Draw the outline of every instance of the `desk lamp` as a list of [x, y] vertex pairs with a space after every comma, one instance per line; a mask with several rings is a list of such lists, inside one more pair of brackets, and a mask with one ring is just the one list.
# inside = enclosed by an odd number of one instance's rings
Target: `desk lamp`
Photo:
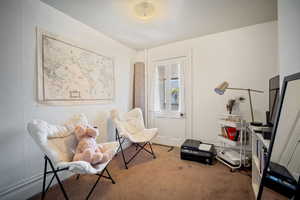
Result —
[[229, 83], [225, 81], [222, 83], [214, 89], [215, 92], [220, 95], [223, 95], [224, 93], [227, 89], [229, 90], [233, 90], [246, 91], [248, 92], [250, 107], [252, 121], [251, 124], [252, 125], [257, 126], [262, 124], [259, 122], [255, 122], [254, 119], [253, 109], [251, 96], [251, 92], [262, 93], [263, 93], [263, 91], [251, 89], [241, 88], [231, 88], [229, 87]]

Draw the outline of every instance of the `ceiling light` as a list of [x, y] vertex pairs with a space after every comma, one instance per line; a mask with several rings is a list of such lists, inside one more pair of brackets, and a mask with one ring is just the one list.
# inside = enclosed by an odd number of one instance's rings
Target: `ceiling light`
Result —
[[145, 1], [141, 2], [135, 5], [134, 10], [135, 13], [138, 18], [145, 20], [149, 19], [153, 17], [155, 13], [155, 8], [153, 4], [149, 2]]

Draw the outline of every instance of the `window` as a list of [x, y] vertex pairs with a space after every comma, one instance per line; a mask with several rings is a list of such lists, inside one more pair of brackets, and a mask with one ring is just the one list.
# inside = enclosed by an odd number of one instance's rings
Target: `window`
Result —
[[183, 109], [183, 96], [184, 98], [183, 91], [183, 62], [176, 61], [167, 62], [157, 63], [155, 70], [156, 76], [155, 101], [155, 108], [158, 113], [167, 114], [174, 114], [179, 116]]
[[171, 74], [170, 81], [171, 99], [171, 110], [174, 111], [179, 111], [179, 102], [180, 82], [179, 69], [180, 65], [178, 64], [174, 64], [172, 65], [171, 66]]

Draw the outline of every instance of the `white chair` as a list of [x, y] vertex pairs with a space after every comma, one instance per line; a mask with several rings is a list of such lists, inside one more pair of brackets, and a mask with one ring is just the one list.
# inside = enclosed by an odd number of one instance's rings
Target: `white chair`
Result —
[[[94, 174], [98, 176], [98, 178], [86, 197], [87, 200], [92, 193], [100, 179], [102, 177], [106, 178], [111, 180], [114, 185], [115, 182], [109, 173], [107, 169], [110, 160], [104, 163], [94, 166], [87, 162], [83, 161], [72, 161], [73, 156], [77, 145], [77, 140], [73, 132], [75, 126], [80, 125], [87, 125], [88, 123], [87, 118], [82, 114], [76, 116], [69, 121], [63, 126], [56, 125], [52, 125], [44, 121], [40, 120], [33, 120], [29, 122], [27, 127], [28, 131], [34, 140], [40, 148], [44, 155], [44, 167], [42, 195], [43, 200], [54, 178], [56, 179], [65, 198], [65, 199], [69, 199], [64, 188], [58, 175], [58, 171], [59, 172], [67, 170], [79, 175], [77, 177], [78, 180], [80, 174]], [[101, 144], [112, 154], [111, 159], [117, 151], [118, 147], [118, 142], [110, 142]], [[53, 175], [46, 188], [46, 179], [49, 174]], [[47, 170], [49, 162], [50, 167], [50, 171]], [[107, 176], [103, 175], [106, 171]]]
[[[121, 151], [124, 163], [126, 169], [128, 169], [128, 165], [136, 156], [142, 150], [144, 150], [153, 156], [153, 158], [156, 158], [152, 148], [151, 141], [157, 136], [158, 132], [157, 128], [147, 129], [145, 128], [144, 123], [142, 112], [138, 107], [134, 109], [119, 116], [119, 112], [115, 109], [111, 111], [111, 116], [114, 123], [116, 127], [116, 139], [119, 143], [119, 147], [118, 150], [121, 149]], [[126, 161], [122, 145], [126, 139], [133, 143], [136, 147], [137, 152], [130, 158]], [[151, 151], [145, 148], [148, 143]]]

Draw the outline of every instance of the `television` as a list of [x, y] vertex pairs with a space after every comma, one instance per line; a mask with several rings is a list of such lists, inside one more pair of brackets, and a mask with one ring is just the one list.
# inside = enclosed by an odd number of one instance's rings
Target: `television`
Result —
[[280, 84], [280, 80], [279, 75], [272, 77], [269, 81], [269, 113], [267, 116], [267, 121], [268, 125], [273, 126], [274, 124], [276, 112], [278, 105], [280, 92], [279, 90]]

